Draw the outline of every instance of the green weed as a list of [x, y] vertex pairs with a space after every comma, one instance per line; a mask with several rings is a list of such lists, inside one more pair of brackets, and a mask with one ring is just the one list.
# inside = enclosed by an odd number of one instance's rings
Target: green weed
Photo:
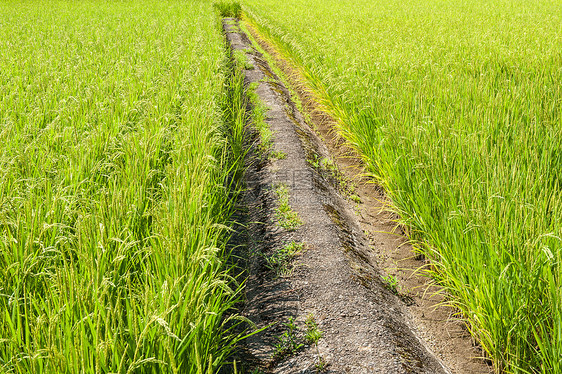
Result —
[[270, 159], [277, 160], [281, 160], [286, 158], [287, 157], [287, 153], [282, 151], [272, 151], [269, 153]]
[[297, 213], [291, 207], [289, 203], [289, 190], [286, 184], [281, 184], [281, 183], [275, 186], [275, 193], [278, 199], [278, 205], [275, 211], [277, 220], [279, 225], [283, 228], [290, 231], [294, 231], [303, 224]]
[[280, 248], [276, 250], [270, 255], [264, 255], [266, 261], [266, 265], [270, 270], [274, 271], [277, 276], [286, 276], [291, 274], [292, 270], [291, 262], [295, 256], [296, 256], [305, 248], [305, 243], [299, 243], [292, 241]]
[[321, 157], [316, 154], [314, 154], [307, 159], [308, 163], [322, 175], [333, 183], [333, 184], [338, 190], [342, 194], [357, 204], [361, 203], [361, 200], [359, 196], [355, 194], [356, 188], [356, 184], [348, 179], [340, 170], [332, 158], [326, 157]]
[[399, 294], [398, 285], [398, 279], [393, 275], [389, 275], [382, 277], [383, 282], [386, 287], [393, 293], [397, 295]]
[[233, 52], [234, 58], [238, 66], [246, 70], [252, 70], [255, 68], [254, 67], [249, 60], [245, 52], [240, 50], [237, 50]]
[[260, 99], [258, 95], [255, 91], [260, 84], [257, 82], [253, 82], [247, 87], [247, 92], [252, 108], [252, 123], [258, 132], [259, 136], [259, 143], [257, 144], [257, 148], [262, 157], [267, 157], [271, 151], [273, 138], [273, 133], [268, 125], [265, 121], [267, 117], [267, 113], [269, 109]]
[[323, 335], [322, 331], [320, 331], [312, 313], [308, 315], [307, 316], [305, 322], [306, 327], [306, 331], [305, 340], [309, 345], [317, 345], [319, 340], [322, 336]]
[[285, 323], [286, 330], [281, 336], [277, 337], [278, 341], [275, 346], [274, 349], [273, 359], [276, 361], [283, 359], [287, 356], [296, 354], [304, 345], [300, 340], [298, 335], [299, 329], [292, 317], [289, 317], [289, 321]]

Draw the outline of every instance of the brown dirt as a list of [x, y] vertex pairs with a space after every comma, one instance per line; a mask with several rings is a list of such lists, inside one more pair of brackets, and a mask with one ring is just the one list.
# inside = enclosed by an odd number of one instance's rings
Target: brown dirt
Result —
[[[437, 304], [444, 302], [442, 296], [432, 296], [441, 290], [415, 271], [427, 264], [417, 259], [405, 236], [398, 233], [396, 221], [388, 209], [390, 202], [380, 187], [368, 179], [358, 156], [335, 131], [335, 121], [323, 111], [297, 69], [279, 55], [271, 43], [262, 38], [255, 28], [245, 23], [253, 38], [273, 59], [299, 97], [308, 122], [296, 109], [286, 89], [261, 55], [254, 50], [246, 35], [225, 24], [228, 39], [233, 49], [253, 51], [247, 54], [255, 69], [246, 71], [246, 83], [259, 82], [256, 92], [269, 109], [267, 122], [274, 132], [274, 149], [286, 153], [286, 158], [266, 163], [251, 150], [247, 159], [247, 175], [248, 189], [243, 200], [247, 210], [246, 239], [248, 243], [249, 277], [246, 284], [247, 302], [244, 315], [261, 327], [273, 324], [270, 328], [248, 339], [242, 355], [247, 365], [271, 373], [312, 373], [320, 355], [328, 363], [328, 373], [491, 373], [490, 367], [477, 357], [483, 355], [474, 345], [462, 322], [453, 317], [454, 310]], [[296, 354], [280, 359], [273, 359], [274, 346], [286, 329], [284, 322], [292, 316], [303, 331], [305, 317], [313, 314], [323, 334], [317, 347], [305, 347]], [[306, 248], [294, 263], [295, 267], [290, 277], [279, 277], [266, 268], [264, 258], [278, 250], [290, 239], [306, 243]], [[289, 185], [292, 206], [305, 224], [292, 233], [280, 228], [275, 217], [276, 197], [272, 190], [278, 181]], [[334, 171], [312, 166], [306, 160], [332, 157], [344, 177]], [[342, 185], [346, 180], [354, 182], [360, 204], [350, 201]], [[390, 290], [380, 278], [391, 274], [399, 280], [398, 294]]]

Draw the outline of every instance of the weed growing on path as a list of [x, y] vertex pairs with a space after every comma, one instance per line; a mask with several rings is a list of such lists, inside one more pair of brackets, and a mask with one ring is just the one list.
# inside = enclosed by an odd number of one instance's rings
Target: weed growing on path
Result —
[[327, 368], [327, 363], [323, 356], [320, 355], [318, 344], [319, 340], [322, 338], [323, 334], [319, 329], [313, 314], [311, 313], [307, 315], [305, 322], [306, 328], [305, 340], [308, 345], [313, 345], [316, 350], [317, 359], [315, 363], [315, 368], [318, 373], [322, 372]]
[[238, 66], [243, 69], [248, 70], [252, 70], [255, 68], [254, 67], [249, 60], [245, 52], [240, 50], [237, 50], [233, 52], [234, 58], [236, 62], [237, 66]]
[[388, 275], [382, 277], [383, 282], [386, 288], [396, 295], [400, 294], [399, 293], [398, 286], [398, 279], [393, 275]]
[[262, 157], [267, 157], [271, 151], [273, 134], [269, 126], [266, 122], [267, 114], [269, 108], [260, 100], [259, 95], [254, 91], [259, 87], [259, 82], [253, 82], [248, 87], [247, 92], [252, 108], [251, 114], [253, 126], [258, 130], [259, 140], [257, 147], [259, 152]]
[[294, 320], [293, 317], [289, 317], [289, 321], [285, 323], [286, 331], [282, 335], [277, 338], [278, 340], [274, 348], [273, 360], [277, 361], [281, 360], [287, 356], [296, 354], [304, 345], [298, 335], [299, 329]]
[[276, 250], [270, 255], [263, 255], [266, 261], [266, 266], [276, 274], [276, 276], [281, 277], [288, 276], [292, 273], [293, 267], [291, 263], [295, 256], [301, 253], [305, 246], [305, 243], [299, 243], [292, 241], [280, 248]]
[[303, 223], [296, 212], [292, 209], [289, 203], [289, 189], [286, 184], [280, 183], [275, 187], [274, 191], [277, 196], [278, 200], [278, 205], [275, 211], [277, 220], [279, 225], [283, 228], [289, 231], [293, 231], [300, 227]]

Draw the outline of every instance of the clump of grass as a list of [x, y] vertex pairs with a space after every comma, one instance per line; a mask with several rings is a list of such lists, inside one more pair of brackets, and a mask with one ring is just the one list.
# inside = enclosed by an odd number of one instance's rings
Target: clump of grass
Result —
[[289, 317], [288, 322], [285, 323], [286, 330], [281, 336], [277, 337], [278, 341], [275, 345], [274, 349], [273, 360], [276, 361], [280, 360], [290, 355], [294, 355], [300, 350], [304, 347], [304, 345], [299, 337], [299, 329], [292, 317]]
[[257, 82], [253, 82], [248, 86], [247, 93], [252, 107], [251, 116], [253, 125], [258, 132], [259, 138], [259, 142], [257, 146], [259, 152], [262, 157], [266, 157], [271, 151], [273, 138], [273, 133], [266, 121], [267, 115], [269, 108], [260, 100], [259, 96], [255, 91], [260, 84]]
[[382, 278], [384, 285], [393, 293], [397, 295], [399, 294], [398, 285], [398, 280], [395, 276], [390, 274], [391, 275], [383, 276]]
[[[273, 150], [273, 132], [270, 128], [269, 124], [266, 121], [269, 109], [261, 100], [255, 91], [259, 85], [259, 82], [253, 82], [248, 86], [247, 93], [252, 107], [251, 114], [252, 124], [257, 131], [259, 136], [259, 140], [257, 143], [257, 149], [259, 154], [263, 159], [276, 160], [285, 159], [287, 155], [285, 152], [278, 150]], [[245, 68], [248, 69], [247, 65]]]
[[254, 67], [249, 60], [245, 52], [240, 50], [235, 50], [233, 53], [236, 64], [243, 69], [248, 70], [252, 70], [255, 68]]
[[282, 360], [290, 356], [296, 355], [300, 351], [307, 346], [313, 345], [316, 348], [317, 358], [315, 365], [316, 372], [323, 372], [326, 368], [327, 364], [324, 358], [320, 355], [318, 345], [319, 340], [322, 338], [323, 334], [319, 329], [312, 313], [306, 316], [305, 325], [305, 331], [302, 331], [297, 324], [293, 317], [289, 317], [288, 321], [284, 324], [285, 330], [281, 335], [277, 337], [277, 342], [274, 347], [273, 360], [278, 361]]
[[305, 340], [308, 344], [317, 346], [319, 340], [323, 335], [322, 331], [319, 330], [314, 315], [311, 313], [307, 315], [305, 322], [306, 327], [306, 331]]
[[286, 158], [287, 157], [287, 153], [283, 151], [270, 151], [269, 154], [269, 158], [273, 160], [281, 160]]
[[213, 3], [213, 5], [218, 12], [221, 17], [236, 18], [240, 18], [242, 14], [242, 9], [240, 3], [231, 1], [221, 1]]
[[307, 159], [308, 163], [322, 175], [330, 181], [332, 182], [339, 192], [357, 204], [361, 203], [361, 200], [359, 196], [355, 194], [356, 188], [356, 184], [345, 177], [345, 176], [340, 170], [334, 160], [330, 157], [320, 157], [318, 154], [314, 153]]
[[290, 231], [294, 231], [303, 224], [300, 218], [297, 213], [291, 207], [289, 203], [289, 189], [286, 184], [281, 183], [277, 184], [274, 191], [277, 196], [278, 200], [278, 205], [275, 211], [277, 220], [279, 225], [283, 228]]
[[304, 339], [308, 345], [313, 345], [316, 350], [317, 358], [315, 364], [315, 368], [317, 372], [322, 372], [327, 368], [327, 363], [325, 359], [320, 354], [318, 343], [323, 336], [323, 332], [319, 329], [316, 321], [313, 314], [311, 313], [307, 315], [305, 322], [306, 327], [306, 331]]
[[266, 266], [276, 274], [276, 275], [281, 277], [291, 275], [293, 267], [291, 265], [292, 260], [304, 249], [306, 243], [300, 243], [292, 241], [287, 243], [282, 247], [273, 251], [273, 253], [269, 255], [264, 255], [266, 262]]

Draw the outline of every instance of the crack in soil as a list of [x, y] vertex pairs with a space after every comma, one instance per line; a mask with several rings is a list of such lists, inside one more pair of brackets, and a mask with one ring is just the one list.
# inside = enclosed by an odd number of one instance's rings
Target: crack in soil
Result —
[[[395, 226], [391, 216], [384, 208], [388, 203], [381, 189], [366, 180], [358, 158], [333, 131], [333, 121], [314, 106], [301, 89], [297, 91], [313, 123], [310, 127], [292, 101], [290, 93], [240, 28], [238, 20], [230, 19], [222, 24], [232, 49], [243, 51], [255, 69], [245, 70], [245, 85], [257, 84], [255, 92], [268, 108], [266, 122], [273, 132], [272, 151], [282, 152], [286, 157], [265, 163], [257, 151], [250, 149], [246, 161], [247, 190], [241, 199], [246, 211], [244, 219], [248, 278], [246, 282], [246, 305], [242, 313], [259, 327], [272, 326], [246, 340], [239, 355], [249, 372], [288, 373], [312, 373], [318, 371], [319, 355], [327, 363], [325, 373], [448, 373], [452, 372], [489, 373], [489, 368], [480, 360], [470, 359], [479, 354], [472, 346], [466, 332], [458, 322], [449, 322], [449, 310], [437, 312], [431, 309], [438, 303], [421, 296], [420, 286], [428, 287], [428, 282], [412, 275], [424, 262], [413, 259], [411, 249], [404, 237], [390, 233]], [[275, 357], [275, 346], [287, 331], [286, 322], [292, 317], [301, 328], [296, 334], [302, 338], [306, 317], [313, 316], [323, 334], [316, 346], [306, 345], [280, 359]], [[289, 202], [304, 224], [293, 232], [279, 228], [275, 214], [277, 204], [273, 186], [284, 183], [289, 189]], [[305, 248], [294, 261], [290, 276], [278, 276], [267, 267], [265, 259], [291, 241], [305, 243]], [[338, 179], [310, 165], [311, 159], [333, 158], [345, 177], [355, 181], [361, 204], [354, 204], [347, 199]], [[405, 270], [396, 275], [408, 287], [418, 287], [418, 292], [412, 295], [404, 295], [390, 289], [382, 279], [384, 271], [398, 261]], [[276, 52], [260, 40], [259, 45], [272, 55]], [[443, 331], [458, 333], [456, 338], [443, 338]], [[448, 353], [460, 346], [464, 344], [456, 356]], [[453, 348], [442, 350], [452, 342]], [[440, 353], [437, 357], [429, 347]], [[320, 137], [310, 128], [315, 127]]]

